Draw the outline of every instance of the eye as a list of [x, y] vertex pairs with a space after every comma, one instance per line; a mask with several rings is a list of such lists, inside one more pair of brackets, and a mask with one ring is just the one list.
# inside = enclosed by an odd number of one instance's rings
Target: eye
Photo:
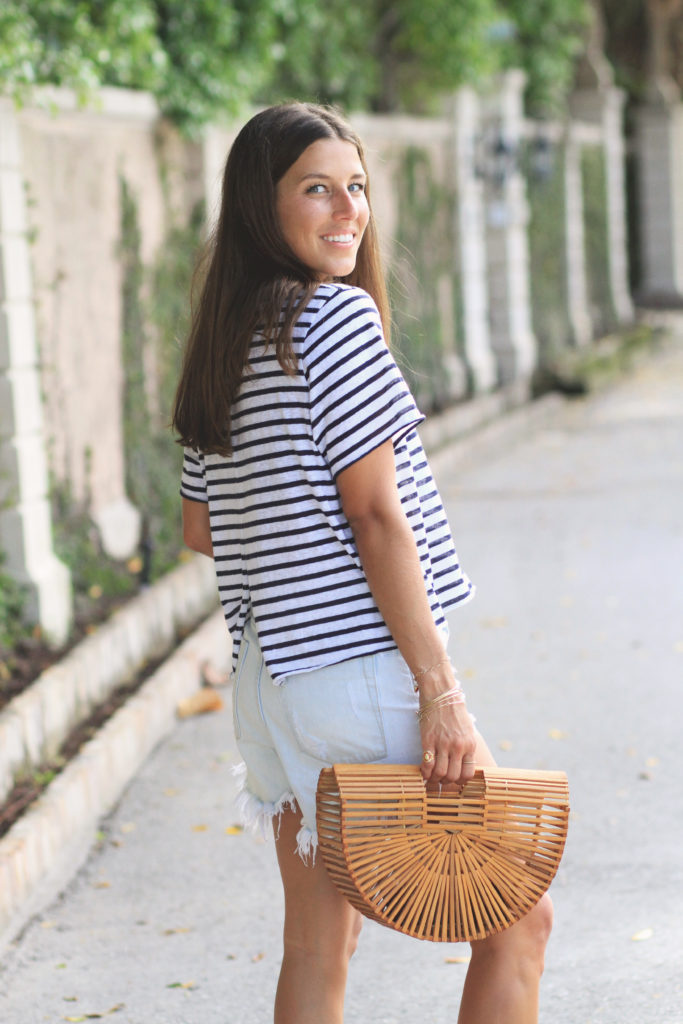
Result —
[[362, 182], [355, 182], [350, 184], [349, 191], [357, 193], [361, 193], [365, 191], [365, 184]]
[[306, 194], [319, 194], [325, 191], [326, 186], [321, 183], [317, 183], [309, 186], [306, 190]]

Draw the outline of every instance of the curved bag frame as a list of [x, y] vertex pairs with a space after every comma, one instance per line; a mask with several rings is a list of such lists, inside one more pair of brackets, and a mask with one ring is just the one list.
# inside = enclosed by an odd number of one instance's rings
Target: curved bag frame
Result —
[[321, 772], [317, 792], [317, 826], [320, 850], [329, 874], [344, 896], [366, 917], [419, 939], [452, 942], [480, 939], [509, 927], [528, 912], [548, 888], [557, 870], [566, 840], [569, 810], [568, 780], [564, 772], [480, 768], [460, 792], [427, 792], [418, 765], [336, 765]]

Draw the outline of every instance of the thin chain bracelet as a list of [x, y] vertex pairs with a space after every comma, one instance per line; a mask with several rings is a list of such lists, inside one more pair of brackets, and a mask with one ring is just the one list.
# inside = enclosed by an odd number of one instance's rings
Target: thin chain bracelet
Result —
[[452, 664], [450, 657], [447, 656], [433, 665], [419, 671], [412, 676], [414, 688], [415, 692], [419, 692], [418, 682], [421, 678], [445, 664]]

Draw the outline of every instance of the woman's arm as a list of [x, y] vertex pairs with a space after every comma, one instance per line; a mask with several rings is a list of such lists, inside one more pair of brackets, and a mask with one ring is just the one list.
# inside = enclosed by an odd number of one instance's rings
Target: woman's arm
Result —
[[183, 537], [184, 541], [188, 548], [213, 558], [213, 551], [211, 537], [208, 503], [182, 498]]
[[[388, 441], [340, 473], [337, 482], [343, 509], [351, 527], [365, 574], [375, 601], [403, 657], [414, 674], [440, 662], [445, 656], [443, 639], [433, 621], [413, 532], [403, 510], [396, 483], [393, 444]], [[431, 714], [421, 725], [423, 750], [434, 750], [435, 758], [431, 764], [422, 765], [424, 777], [439, 781], [464, 782], [473, 775], [473, 767], [469, 762], [475, 749], [475, 736], [470, 717], [464, 704], [443, 707]], [[420, 678], [420, 699], [422, 704], [457, 684], [453, 670], [447, 662]]]

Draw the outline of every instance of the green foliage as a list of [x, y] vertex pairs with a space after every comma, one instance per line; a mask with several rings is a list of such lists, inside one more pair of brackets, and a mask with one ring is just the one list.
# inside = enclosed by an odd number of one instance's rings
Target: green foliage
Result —
[[112, 602], [133, 594], [138, 589], [138, 576], [135, 563], [129, 564], [112, 559], [104, 552], [99, 532], [92, 520], [87, 509], [75, 502], [68, 488], [53, 486], [51, 494], [54, 548], [57, 555], [70, 570], [74, 602], [74, 613], [76, 624], [100, 619], [111, 607]]
[[583, 47], [589, 19], [589, 3], [585, 0], [499, 0], [501, 8], [509, 17], [512, 27], [509, 37], [501, 42], [500, 59], [505, 67], [521, 67], [527, 74], [526, 98], [528, 111], [533, 114], [556, 112], [561, 109], [571, 86], [574, 72], [574, 62]]
[[604, 334], [612, 330], [618, 323], [614, 308], [610, 280], [610, 259], [607, 214], [607, 194], [605, 156], [601, 146], [584, 146], [582, 151], [581, 168], [583, 183], [584, 213], [584, 243], [590, 312], [595, 335]]
[[375, 0], [372, 51], [379, 64], [381, 77], [380, 88], [372, 103], [375, 109], [389, 111], [401, 108], [416, 111], [430, 109], [433, 99], [443, 92], [468, 82], [472, 82], [497, 68], [497, 55], [491, 43], [490, 32], [498, 17], [495, 0], [409, 0], [399, 0], [389, 3], [384, 0]]
[[[189, 284], [198, 244], [201, 240], [202, 206], [197, 207], [186, 225], [175, 224], [167, 235], [156, 264], [150, 269], [143, 266], [140, 253], [140, 235], [136, 202], [125, 180], [120, 178], [122, 221], [120, 251], [123, 275], [123, 316], [122, 339], [124, 370], [124, 440], [127, 494], [143, 515], [143, 552], [151, 557], [151, 579], [155, 578], [176, 565], [182, 549], [181, 506], [179, 492], [182, 452], [174, 443], [168, 428], [171, 406], [180, 369], [181, 349], [179, 342], [187, 328]], [[145, 355], [151, 345], [154, 351], [155, 379], [150, 394], [150, 383], [145, 367]]]
[[253, 98], [263, 83], [273, 60], [271, 49], [274, 29], [273, 0], [192, 0], [156, 0], [159, 38], [169, 62], [168, 70], [157, 92], [163, 112], [182, 127], [189, 128], [216, 117], [234, 116], [243, 104]]
[[540, 177], [535, 173], [532, 143], [525, 150], [523, 165], [526, 177], [530, 214], [528, 231], [530, 264], [531, 306], [534, 332], [539, 342], [541, 362], [546, 363], [570, 341], [571, 333], [568, 311], [566, 249], [566, 216], [564, 174], [565, 170], [564, 153], [558, 146], [553, 152], [553, 163], [547, 176]]
[[21, 99], [34, 83], [48, 83], [71, 86], [83, 101], [100, 85], [116, 85], [149, 90], [156, 96], [164, 113], [188, 131], [211, 119], [236, 115], [247, 102], [292, 98], [338, 102], [352, 109], [431, 111], [443, 93], [506, 66], [523, 66], [529, 75], [528, 96], [533, 110], [558, 107], [570, 84], [573, 60], [583, 40], [588, 0], [400, 0], [369, 0], [361, 5], [334, 0], [204, 0], [19, 0], [0, 6], [0, 86]]
[[397, 206], [399, 213], [390, 279], [392, 305], [395, 310], [394, 337], [404, 372], [423, 413], [443, 408], [454, 397], [449, 372], [449, 359], [454, 356], [455, 339], [446, 336], [447, 327], [442, 320], [443, 310], [442, 289], [445, 281], [454, 301], [457, 293], [458, 277], [454, 259], [455, 248], [452, 229], [455, 196], [436, 179], [429, 151], [418, 147], [407, 147], [397, 163], [394, 180], [398, 195]]
[[20, 0], [12, 5], [3, 5], [0, 9], [0, 79], [12, 90], [20, 92], [36, 82], [69, 85], [83, 98], [100, 85], [111, 84], [155, 91], [160, 87], [168, 61], [156, 35], [156, 17], [153, 3], [148, 0], [102, 0], [95, 2], [80, 0]]
[[312, 101], [344, 104], [349, 109], [365, 108], [376, 87], [378, 67], [368, 43], [373, 33], [373, 3], [349, 4], [347, 0], [328, 0], [324, 5], [318, 0], [281, 0], [276, 6], [271, 48], [272, 68], [260, 96], [266, 102], [295, 98]]
[[31, 627], [27, 625], [24, 619], [24, 612], [27, 595], [26, 589], [10, 575], [2, 570], [4, 558], [0, 553], [0, 656], [4, 650], [9, 651], [22, 639], [30, 635]]

